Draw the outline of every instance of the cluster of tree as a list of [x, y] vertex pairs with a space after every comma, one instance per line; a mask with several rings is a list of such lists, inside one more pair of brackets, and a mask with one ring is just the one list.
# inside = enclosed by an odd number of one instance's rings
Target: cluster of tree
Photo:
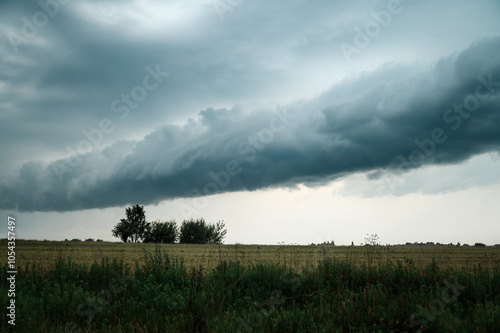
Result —
[[[439, 242], [436, 243], [432, 242], [425, 242], [427, 243], [419, 242], [421, 243], [417, 242], [412, 243], [408, 242], [407, 243], [403, 245], [408, 246], [450, 246], [463, 247], [467, 247], [471, 246], [469, 244], [465, 244], [461, 245], [460, 241], [459, 243], [458, 241], [456, 245], [452, 244], [454, 243], [443, 244]], [[486, 245], [482, 243], [475, 243], [474, 246], [477, 247], [485, 247]]]
[[162, 222], [158, 221], [154, 222], [147, 222], [143, 206], [136, 205], [126, 209], [126, 219], [121, 219], [111, 232], [113, 236], [119, 238], [124, 242], [128, 242], [163, 243], [175, 243], [179, 240], [179, 243], [198, 244], [221, 244], [227, 232], [224, 223], [220, 221], [215, 224], [209, 224], [203, 218], [199, 219], [184, 220], [179, 229], [175, 221]]
[[335, 246], [335, 242], [333, 241], [324, 241], [324, 242], [316, 244], [314, 243], [309, 244], [313, 246], [318, 245], [333, 246]]
[[178, 230], [176, 222], [173, 221], [165, 222], [156, 221], [156, 222], [147, 223], [144, 233], [144, 237], [143, 242], [148, 243], [175, 243], [178, 237]]
[[220, 221], [215, 224], [207, 224], [203, 218], [195, 220], [183, 221], [180, 229], [179, 238], [179, 243], [198, 244], [221, 244], [226, 234], [227, 230], [224, 229], [225, 226], [223, 222]]

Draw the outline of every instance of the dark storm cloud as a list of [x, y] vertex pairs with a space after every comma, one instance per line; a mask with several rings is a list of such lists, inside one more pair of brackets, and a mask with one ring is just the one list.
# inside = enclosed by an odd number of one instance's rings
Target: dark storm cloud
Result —
[[[118, 140], [142, 137], [160, 124], [179, 123], [209, 106], [218, 107], [254, 103], [285, 104], [295, 99], [313, 95], [346, 74], [335, 70], [347, 65], [338, 44], [353, 41], [355, 26], [363, 26], [372, 19], [371, 10], [381, 10], [387, 7], [387, 0], [363, 1], [363, 9], [349, 1], [315, 1], [314, 5], [304, 0], [270, 3], [266, 1], [245, 1], [224, 14], [224, 20], [220, 20], [211, 0], [181, 1], [121, 1], [45, 0], [40, 3], [60, 3], [57, 12], [18, 45], [12, 42], [12, 36], [23, 38], [23, 31], [30, 31], [29, 25], [44, 12], [38, 1], [0, 1], [0, 156], [0, 168], [17, 167], [29, 160], [51, 160], [67, 156], [66, 144], [75, 146], [84, 138], [82, 131], [94, 128], [101, 119], [112, 116], [111, 103], [140, 83], [146, 73], [145, 67], [158, 65], [170, 74], [169, 79], [148, 96], [126, 121], [119, 122], [114, 132], [104, 138], [103, 146]], [[394, 44], [408, 49], [409, 34], [418, 38], [435, 33], [420, 20], [437, 16], [441, 22], [441, 10], [432, 2], [402, 1], [406, 20], [412, 13], [425, 11], [425, 16], [419, 14], [408, 29], [401, 29], [403, 21], [395, 19], [361, 55], [394, 54]], [[472, 37], [481, 36], [497, 23], [490, 23], [498, 3], [489, 1], [475, 12], [467, 6], [463, 11], [481, 17], [481, 29]], [[461, 35], [463, 25], [454, 24], [454, 34]], [[455, 2], [439, 3], [446, 8]], [[471, 5], [464, 1], [457, 8]]]
[[[289, 50], [290, 44], [318, 18], [327, 19], [326, 8], [335, 9], [337, 5], [311, 6], [303, 1], [262, 7], [262, 3], [250, 3], [225, 14], [225, 21], [220, 21], [211, 1], [182, 1], [182, 5], [195, 12], [200, 12], [200, 16], [184, 18], [178, 23], [169, 25], [176, 17], [168, 6], [176, 2], [101, 1], [97, 4], [84, 1], [41, 1], [50, 4], [54, 15], [48, 16], [38, 2], [0, 2], [0, 102], [2, 127], [6, 129], [0, 133], [0, 166], [18, 165], [26, 161], [27, 147], [34, 148], [29, 154], [36, 159], [66, 155], [66, 144], [76, 145], [82, 138], [82, 130], [94, 127], [100, 120], [113, 114], [110, 106], [113, 101], [140, 83], [146, 73], [145, 67], [159, 65], [171, 74], [169, 81], [150, 94], [135, 113], [117, 127], [113, 134], [104, 139], [106, 144], [150, 131], [160, 123], [184, 120], [210, 105], [230, 105], [253, 102], [257, 99], [264, 102], [288, 90], [283, 87], [284, 82], [290, 82], [290, 67], [296, 61]], [[298, 12], [308, 12], [308, 18], [290, 25]], [[6, 140], [10, 133], [16, 133], [16, 140]], [[34, 25], [36, 19], [41, 20], [38, 27]], [[144, 8], [151, 9], [143, 13]]]
[[353, 173], [371, 171], [373, 175], [382, 170], [406, 170], [428, 165], [456, 163], [485, 152], [498, 152], [500, 147], [500, 37], [478, 40], [461, 53], [441, 59], [434, 66], [387, 64], [374, 71], [362, 73], [356, 78], [342, 81], [315, 98], [273, 109], [247, 110], [240, 106], [229, 110], [208, 108], [182, 126], [163, 126], [139, 141], [119, 141], [101, 150], [48, 162], [27, 162], [12, 175], [2, 177], [0, 183], [0, 209], [18, 209], [22, 211], [63, 211], [115, 206], [138, 202], [147, 204], [180, 197], [190, 197], [241, 190], [253, 190], [281, 186], [294, 186], [300, 183], [319, 184]]

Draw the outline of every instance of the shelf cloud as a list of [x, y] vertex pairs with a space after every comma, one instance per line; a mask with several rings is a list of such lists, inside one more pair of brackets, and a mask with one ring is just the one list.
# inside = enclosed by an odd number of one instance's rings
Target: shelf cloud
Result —
[[[144, 135], [132, 138], [112, 139], [116, 128], [120, 127], [119, 115], [137, 111], [118, 92], [113, 95], [120, 103], [123, 113], [108, 112], [89, 125], [79, 139], [64, 144], [67, 157], [39, 157], [0, 169], [0, 210], [17, 209], [21, 211], [67, 211], [118, 206], [138, 202], [149, 204], [175, 198], [196, 197], [235, 191], [250, 191], [276, 187], [315, 186], [356, 173], [369, 173], [374, 177], [383, 172], [402, 172], [428, 165], [456, 164], [483, 153], [498, 153], [500, 149], [500, 37], [479, 38], [463, 51], [442, 57], [431, 65], [419, 62], [388, 62], [335, 83], [325, 91], [313, 97], [269, 107], [242, 103], [229, 108], [215, 106], [206, 108], [182, 123], [170, 121], [171, 125], [160, 126]], [[161, 108], [160, 104], [147, 100], [157, 92], [147, 87], [177, 86], [175, 73], [165, 74], [171, 70], [152, 63], [143, 65], [135, 74], [136, 84], [123, 88], [131, 103], [147, 103], [149, 108]], [[53, 134], [40, 117], [40, 137], [64, 142], [64, 130]], [[42, 76], [45, 83], [63, 84], [57, 72]], [[50, 89], [50, 84], [43, 86], [44, 98], [57, 95], [57, 89]], [[25, 107], [30, 109], [37, 100], [36, 95]], [[112, 105], [114, 97], [105, 104]]]

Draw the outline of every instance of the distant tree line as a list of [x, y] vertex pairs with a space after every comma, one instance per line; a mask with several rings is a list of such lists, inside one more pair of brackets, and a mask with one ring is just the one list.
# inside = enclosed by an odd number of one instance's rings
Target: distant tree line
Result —
[[316, 244], [314, 243], [309, 244], [313, 246], [316, 245], [320, 245], [331, 246], [335, 246], [335, 242], [333, 241], [324, 241], [324, 242]]
[[143, 206], [135, 205], [135, 206], [126, 208], [126, 218], [117, 223], [112, 231], [112, 235], [120, 239], [125, 242], [164, 243], [176, 243], [176, 242], [188, 244], [221, 244], [227, 232], [224, 222], [219, 221], [215, 224], [209, 224], [202, 218], [198, 219], [184, 220], [179, 229], [175, 221], [159, 222], [161, 221], [147, 222]]
[[[412, 243], [407, 241], [404, 245], [397, 244], [391, 245], [393, 246], [448, 246], [465, 247], [469, 247], [472, 245], [466, 244], [462, 245], [459, 241], [455, 246], [453, 243], [445, 244], [430, 242], [422, 243], [424, 242], [416, 242]], [[369, 246], [380, 245], [378, 242], [378, 237], [375, 233], [375, 235], [369, 236], [372, 238], [365, 238], [366, 241], [365, 246]], [[316, 244], [311, 242], [310, 246], [334, 246], [336, 245], [334, 241], [326, 241]], [[472, 246], [476, 247], [487, 247], [487, 244], [477, 242]], [[494, 247], [500, 247], [500, 244], [495, 244]], [[354, 246], [354, 242], [351, 242], [351, 246]], [[392, 244], [387, 244], [388, 247]]]

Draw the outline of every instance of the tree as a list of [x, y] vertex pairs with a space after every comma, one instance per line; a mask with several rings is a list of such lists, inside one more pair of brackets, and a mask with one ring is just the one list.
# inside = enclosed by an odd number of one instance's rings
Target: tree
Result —
[[205, 220], [202, 218], [195, 220], [194, 219], [188, 220], [184, 220], [181, 226], [180, 230], [179, 243], [196, 244], [207, 244], [207, 226]]
[[203, 218], [195, 220], [194, 219], [188, 220], [184, 220], [181, 226], [180, 230], [179, 241], [180, 243], [195, 244], [207, 244], [211, 243], [216, 244], [221, 244], [227, 232], [224, 228], [225, 228], [225, 224], [220, 221], [216, 224], [207, 224]]
[[163, 222], [156, 221], [156, 222], [147, 223], [145, 230], [144, 237], [144, 243], [175, 243], [178, 237], [177, 225], [175, 221]]
[[122, 242], [127, 242], [131, 234], [130, 228], [130, 224], [128, 223], [126, 219], [121, 219], [119, 223], [116, 225], [112, 231], [112, 235], [115, 237], [120, 238]]
[[227, 232], [226, 228], [225, 230], [225, 225], [223, 221], [219, 221], [214, 225], [209, 225], [208, 238], [208, 243], [218, 244], [222, 244], [224, 238]]
[[146, 220], [144, 208], [143, 206], [135, 205], [135, 206], [126, 208], [126, 219], [121, 219], [119, 223], [116, 225], [112, 231], [112, 236], [120, 238], [123, 242], [127, 242], [130, 237], [131, 242], [137, 242], [143, 239], [146, 226], [147, 225]]

